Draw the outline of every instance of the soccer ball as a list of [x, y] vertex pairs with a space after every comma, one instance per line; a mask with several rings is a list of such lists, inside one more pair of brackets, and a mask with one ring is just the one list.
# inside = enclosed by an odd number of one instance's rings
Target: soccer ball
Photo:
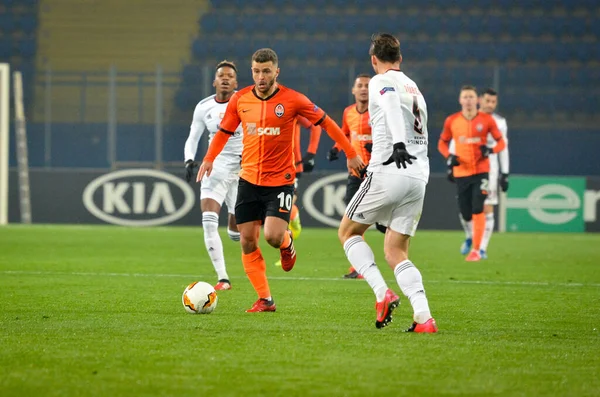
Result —
[[182, 297], [182, 303], [186, 311], [191, 314], [208, 314], [213, 312], [217, 305], [218, 298], [215, 290], [213, 286], [205, 282], [195, 282], [189, 285], [184, 291]]

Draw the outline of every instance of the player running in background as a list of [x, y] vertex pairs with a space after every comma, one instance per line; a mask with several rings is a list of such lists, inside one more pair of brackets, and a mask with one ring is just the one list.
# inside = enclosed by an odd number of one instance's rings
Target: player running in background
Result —
[[[472, 248], [466, 259], [468, 261], [479, 261], [481, 257], [480, 251], [484, 230], [486, 226], [486, 217], [483, 212], [484, 202], [487, 197], [489, 188], [489, 155], [493, 153], [499, 153], [506, 147], [506, 143], [493, 118], [490, 114], [478, 111], [477, 106], [477, 92], [474, 86], [463, 86], [460, 92], [459, 100], [462, 110], [447, 117], [438, 144], [438, 150], [447, 160], [448, 165], [453, 166], [453, 174], [457, 185], [459, 209], [463, 220], [467, 223], [472, 222]], [[488, 133], [497, 143], [492, 149], [488, 144]], [[454, 140], [455, 154], [450, 153], [450, 140]]]
[[[299, 236], [302, 229], [299, 210], [298, 206], [296, 205], [297, 197], [298, 180], [304, 172], [310, 173], [314, 168], [314, 158], [318, 148], [322, 127], [314, 125], [303, 116], [296, 116], [296, 122], [294, 152], [295, 159], [301, 159], [296, 161], [296, 176], [294, 184], [294, 192], [292, 208], [290, 216], [289, 228], [292, 234], [292, 237], [295, 241]], [[302, 127], [310, 130], [310, 141], [305, 156], [302, 158], [301, 149], [301, 141], [300, 136]], [[281, 260], [277, 260], [275, 266], [281, 267]]]
[[[297, 116], [296, 120], [297, 122], [295, 140], [294, 150], [296, 161], [296, 177], [295, 186], [297, 190], [297, 180], [304, 172], [309, 173], [314, 169], [315, 162], [314, 158], [318, 149], [322, 128], [318, 126], [313, 125], [309, 120], [302, 116]], [[299, 235], [301, 231], [301, 226], [299, 210], [296, 204], [297, 198], [296, 190], [295, 189], [289, 227], [292, 233], [292, 236], [295, 240]], [[301, 126], [310, 130], [310, 138], [308, 147], [304, 158], [301, 153]]]
[[[231, 289], [230, 279], [227, 273], [223, 250], [223, 245], [218, 230], [218, 217], [224, 201], [229, 212], [228, 227], [228, 236], [235, 241], [239, 241], [240, 237], [235, 221], [234, 212], [242, 150], [242, 129], [239, 125], [224, 149], [215, 160], [213, 173], [208, 177], [203, 178], [201, 182], [201, 200], [202, 222], [204, 233], [204, 240], [207, 251], [218, 277], [218, 282], [215, 286], [215, 290], [226, 290]], [[223, 61], [216, 66], [216, 72], [213, 84], [217, 93], [200, 101], [194, 111], [189, 137], [186, 141], [184, 150], [186, 174], [186, 181], [191, 181], [196, 165], [195, 158], [199, 141], [205, 130], [209, 132], [209, 141], [213, 138], [218, 129], [230, 99], [238, 85], [237, 80], [237, 71], [234, 63], [227, 61]]]
[[399, 297], [388, 287], [375, 261], [374, 253], [362, 237], [370, 225], [379, 222], [387, 227], [384, 243], [385, 258], [392, 269], [400, 289], [408, 298], [413, 308], [413, 323], [407, 331], [429, 333], [437, 332], [437, 325], [431, 315], [420, 272], [408, 258], [409, 239], [415, 232], [422, 210], [426, 186], [429, 176], [427, 116], [426, 103], [416, 84], [400, 70], [401, 56], [399, 39], [389, 34], [378, 34], [373, 36], [370, 51], [372, 65], [377, 75], [369, 82], [369, 109], [372, 132], [372, 151], [367, 174], [358, 191], [348, 205], [338, 233], [349, 261], [373, 289], [376, 296], [376, 328], [383, 328], [392, 321], [392, 312], [400, 303]]
[[296, 263], [296, 254], [288, 224], [292, 207], [295, 173], [294, 143], [295, 137], [295, 120], [297, 115], [302, 115], [315, 125], [321, 125], [336, 142], [340, 142], [348, 157], [348, 168], [358, 170], [363, 168], [364, 164], [335, 122], [305, 96], [276, 82], [279, 72], [277, 55], [273, 50], [267, 48], [256, 51], [252, 57], [252, 76], [255, 84], [238, 91], [231, 98], [218, 132], [214, 137], [198, 173], [197, 179], [203, 178], [205, 174], [210, 176], [214, 169], [213, 163], [241, 122], [243, 129], [243, 152], [235, 215], [241, 239], [242, 261], [246, 273], [259, 298], [247, 312], [275, 311], [276, 307], [272, 298], [266, 274], [266, 264], [258, 245], [261, 225], [264, 225], [265, 238], [270, 245], [279, 249], [283, 271], [290, 271]]
[[[368, 88], [371, 77], [369, 74], [359, 74], [356, 78], [352, 87], [352, 93], [355, 99], [355, 103], [345, 108], [342, 121], [342, 130], [350, 140], [356, 151], [361, 154], [362, 159], [368, 165], [371, 155], [372, 146], [371, 131], [368, 108], [369, 102], [369, 93]], [[361, 174], [353, 172], [349, 173], [347, 182], [346, 193], [344, 199], [346, 206], [357, 191], [364, 178], [364, 170]], [[339, 157], [340, 147], [336, 143], [328, 153], [327, 157], [329, 161], [336, 161]], [[343, 278], [362, 278], [358, 272], [351, 266]], [[385, 227], [377, 225], [378, 229], [385, 233]]]
[[[484, 203], [484, 210], [486, 221], [480, 248], [480, 254], [483, 259], [487, 259], [487, 248], [495, 227], [494, 206], [498, 205], [498, 195], [499, 197], [498, 185], [504, 193], [508, 190], [509, 162], [509, 154], [507, 134], [507, 124], [506, 119], [495, 112], [498, 102], [498, 95], [496, 91], [491, 88], [487, 88], [479, 98], [479, 110], [485, 113], [491, 114], [504, 138], [506, 144], [506, 148], [497, 154], [492, 152], [489, 156], [490, 165], [489, 176], [489, 184], [488, 195]], [[466, 237], [461, 247], [461, 254], [466, 255], [471, 250], [472, 242], [472, 222], [466, 222], [460, 214], [461, 223], [465, 231]], [[496, 145], [496, 141], [492, 137], [488, 135], [487, 145], [492, 148]]]

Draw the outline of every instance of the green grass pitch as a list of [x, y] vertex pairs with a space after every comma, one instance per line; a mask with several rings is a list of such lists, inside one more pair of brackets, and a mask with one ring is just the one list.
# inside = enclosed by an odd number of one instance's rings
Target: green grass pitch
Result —
[[[600, 235], [516, 234], [494, 234], [487, 261], [467, 264], [457, 251], [463, 236], [457, 232], [418, 232], [411, 245], [411, 258], [421, 270], [431, 307], [441, 331], [433, 336], [402, 333], [412, 320], [410, 305], [404, 297], [389, 328], [375, 329], [374, 296], [364, 281], [340, 279], [349, 266], [333, 229], [305, 229], [296, 243], [298, 254], [296, 268], [289, 274], [272, 265], [279, 253], [262, 242], [277, 313], [245, 314], [256, 298], [240, 264], [240, 247], [222, 233], [233, 290], [219, 293], [218, 308], [210, 315], [188, 315], [182, 307], [180, 294], [189, 283], [198, 280], [213, 283], [217, 280], [204, 248], [201, 228], [157, 228], [139, 229], [102, 226], [13, 226], [0, 228], [0, 396], [316, 396], [600, 396]], [[390, 287], [400, 293], [391, 270], [383, 263], [382, 234], [368, 231], [366, 238], [371, 244]]]

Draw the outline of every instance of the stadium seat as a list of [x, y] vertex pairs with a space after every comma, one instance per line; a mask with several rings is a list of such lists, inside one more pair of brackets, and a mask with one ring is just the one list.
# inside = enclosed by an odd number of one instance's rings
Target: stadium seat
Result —
[[37, 16], [33, 14], [25, 14], [18, 18], [16, 20], [17, 29], [22, 31], [27, 34], [30, 34], [36, 31], [38, 24]]
[[200, 24], [202, 31], [207, 32], [213, 32], [217, 29], [218, 23], [217, 19], [214, 14], [210, 13], [208, 13], [203, 16], [200, 21]]
[[16, 20], [14, 14], [11, 14], [8, 13], [4, 14], [0, 14], [0, 32], [1, 32], [5, 34], [11, 34], [16, 28]]
[[18, 41], [17, 42], [17, 49], [20, 55], [24, 58], [31, 58], [35, 55], [36, 49], [36, 43], [35, 39], [22, 39]]

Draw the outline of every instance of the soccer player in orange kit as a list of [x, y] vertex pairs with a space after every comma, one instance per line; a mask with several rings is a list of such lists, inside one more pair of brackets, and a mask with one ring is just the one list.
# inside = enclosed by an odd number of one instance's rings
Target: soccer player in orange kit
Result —
[[[459, 100], [462, 110], [447, 117], [438, 144], [438, 150], [448, 160], [448, 165], [453, 167], [453, 174], [457, 185], [458, 195], [458, 205], [463, 218], [467, 222], [473, 220], [473, 235], [472, 250], [466, 258], [467, 261], [477, 261], [481, 260], [480, 248], [485, 226], [484, 202], [487, 196], [490, 166], [488, 156], [492, 153], [499, 153], [506, 147], [506, 143], [492, 115], [477, 110], [477, 92], [474, 86], [463, 86], [460, 91]], [[487, 147], [488, 133], [496, 140], [497, 144], [493, 148]], [[455, 143], [455, 153], [451, 155], [449, 145], [452, 139]]]
[[294, 145], [295, 139], [295, 120], [297, 115], [305, 116], [314, 125], [321, 125], [334, 140], [340, 143], [348, 158], [347, 167], [359, 172], [365, 165], [337, 124], [305, 96], [276, 82], [279, 72], [277, 55], [272, 49], [264, 48], [256, 51], [252, 57], [252, 72], [254, 84], [235, 93], [231, 98], [218, 132], [213, 139], [196, 178], [200, 181], [205, 174], [211, 175], [214, 160], [223, 148], [241, 121], [243, 129], [242, 167], [235, 210], [236, 222], [240, 233], [242, 249], [242, 261], [245, 271], [259, 298], [247, 312], [273, 312], [277, 309], [272, 298], [266, 274], [266, 263], [258, 245], [260, 228], [264, 224], [265, 238], [270, 245], [280, 250], [283, 271], [290, 271], [295, 265], [296, 255], [291, 234], [288, 227], [294, 191], [295, 167]]

